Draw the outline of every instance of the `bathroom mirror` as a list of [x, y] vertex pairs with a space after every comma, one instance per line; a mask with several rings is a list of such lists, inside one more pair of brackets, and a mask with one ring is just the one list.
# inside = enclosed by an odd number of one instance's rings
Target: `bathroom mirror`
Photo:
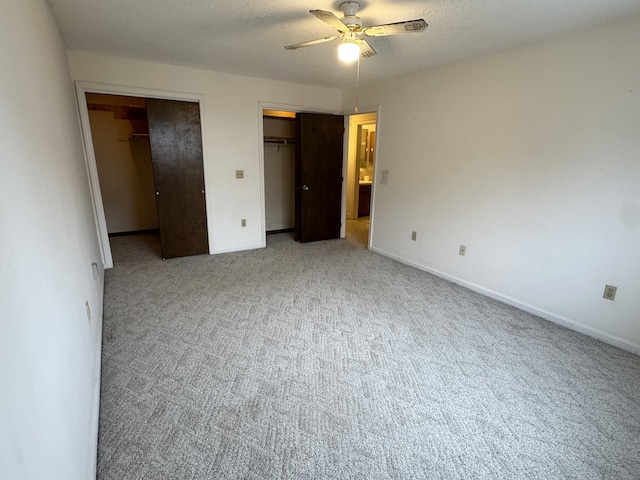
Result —
[[375, 124], [358, 125], [358, 142], [356, 155], [359, 172], [359, 181], [371, 181], [373, 174], [374, 146], [375, 144]]

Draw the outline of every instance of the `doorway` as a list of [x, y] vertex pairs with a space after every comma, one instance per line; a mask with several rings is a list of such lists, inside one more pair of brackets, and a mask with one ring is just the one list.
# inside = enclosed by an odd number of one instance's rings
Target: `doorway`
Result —
[[371, 220], [373, 212], [373, 200], [375, 161], [377, 135], [377, 112], [351, 115], [349, 119], [347, 162], [347, 191], [346, 214], [346, 236], [353, 244], [369, 249], [371, 233]]
[[315, 241], [340, 238], [342, 230], [342, 212], [344, 116], [339, 115], [270, 110], [263, 109], [264, 154], [263, 161], [265, 204], [265, 225], [267, 234], [289, 232], [293, 231], [295, 240], [303, 243]]
[[296, 112], [286, 111], [263, 109], [263, 159], [265, 210], [265, 226], [266, 234], [293, 233], [295, 225], [295, 124]]
[[[108, 252], [111, 266], [105, 260], [105, 267], [112, 267], [111, 244], [116, 236], [144, 235], [148, 237], [146, 243], [155, 255], [165, 258], [208, 253], [204, 181], [199, 103], [192, 102], [86, 92], [84, 96], [90, 135], [84, 142], [91, 141], [89, 152], [93, 154], [104, 225], [107, 243], [102, 241], [103, 255]], [[92, 178], [94, 200], [96, 195], [95, 183]], [[100, 212], [96, 206], [97, 219]]]
[[88, 111], [93, 145], [100, 184], [100, 188], [108, 232], [110, 236], [154, 231], [158, 230], [158, 225], [149, 136], [145, 99], [136, 97], [87, 93], [85, 97]]

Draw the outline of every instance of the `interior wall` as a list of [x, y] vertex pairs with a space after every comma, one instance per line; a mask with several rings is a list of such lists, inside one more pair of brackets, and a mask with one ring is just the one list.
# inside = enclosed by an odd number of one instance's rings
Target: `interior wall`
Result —
[[[44, 479], [77, 480], [95, 477], [103, 275], [76, 107], [64, 46], [47, 3], [43, 0], [0, 0], [0, 104], [0, 144], [2, 148], [2, 174], [0, 178], [0, 384], [0, 477], [8, 479], [35, 480]], [[92, 265], [95, 261], [99, 266], [94, 280]], [[88, 319], [87, 304], [92, 314]]]
[[[263, 148], [261, 103], [298, 110], [339, 113], [342, 94], [339, 90], [307, 86], [156, 63], [76, 51], [68, 51], [71, 75], [74, 80], [112, 85], [125, 85], [131, 89], [156, 90], [162, 92], [185, 92], [202, 96], [200, 102], [203, 127], [203, 145], [210, 252], [217, 253], [263, 247], [265, 243], [264, 198], [262, 162]], [[235, 170], [244, 170], [244, 179], [236, 179]], [[247, 219], [246, 227], [241, 226], [241, 218]]]
[[[389, 185], [376, 184], [373, 249], [509, 302], [632, 351], [640, 352], [640, 283], [637, 278], [640, 264], [640, 79], [640, 16], [618, 23], [560, 38], [554, 41], [434, 69], [427, 72], [360, 87], [360, 103], [381, 105], [376, 171], [389, 170]], [[618, 286], [616, 301], [602, 299], [605, 283]], [[344, 95], [344, 106], [354, 103], [352, 89]], [[466, 245], [466, 256], [458, 255], [459, 245]], [[411, 231], [417, 231], [417, 241], [411, 241]]]
[[[146, 120], [136, 120], [125, 118], [117, 118], [113, 111], [103, 110], [89, 110], [89, 117], [104, 210], [109, 233], [131, 232], [158, 228], [155, 194], [149, 138], [140, 136], [129, 136], [135, 132], [149, 132]], [[88, 94], [88, 102], [105, 103], [112, 105], [134, 105], [141, 108], [145, 107], [144, 99], [139, 98]]]
[[[294, 228], [295, 224], [294, 211], [295, 201], [294, 197], [295, 179], [295, 144], [272, 143], [264, 142], [264, 172], [265, 194], [265, 217], [266, 231], [274, 231]], [[263, 136], [295, 138], [295, 123], [292, 119], [264, 117]]]

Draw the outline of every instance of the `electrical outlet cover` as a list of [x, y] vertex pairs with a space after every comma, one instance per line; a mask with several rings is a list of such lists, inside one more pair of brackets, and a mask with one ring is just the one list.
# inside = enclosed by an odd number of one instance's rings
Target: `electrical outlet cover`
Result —
[[615, 298], [617, 290], [617, 287], [610, 285], [605, 285], [604, 293], [603, 294], [603, 298], [613, 301]]

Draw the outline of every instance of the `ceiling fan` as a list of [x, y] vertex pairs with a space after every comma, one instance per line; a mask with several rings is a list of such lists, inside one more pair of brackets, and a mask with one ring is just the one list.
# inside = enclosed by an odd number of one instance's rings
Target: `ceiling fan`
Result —
[[367, 27], [363, 28], [361, 19], [357, 15], [360, 5], [357, 1], [346, 1], [340, 4], [340, 8], [343, 12], [344, 18], [340, 19], [332, 12], [320, 10], [310, 10], [310, 13], [337, 30], [339, 35], [319, 39], [286, 46], [284, 48], [288, 50], [294, 50], [301, 48], [342, 39], [342, 42], [338, 49], [339, 57], [345, 61], [354, 61], [360, 56], [367, 58], [377, 54], [376, 52], [363, 37], [387, 36], [408, 33], [416, 33], [424, 31], [428, 25], [423, 19], [414, 20]]

